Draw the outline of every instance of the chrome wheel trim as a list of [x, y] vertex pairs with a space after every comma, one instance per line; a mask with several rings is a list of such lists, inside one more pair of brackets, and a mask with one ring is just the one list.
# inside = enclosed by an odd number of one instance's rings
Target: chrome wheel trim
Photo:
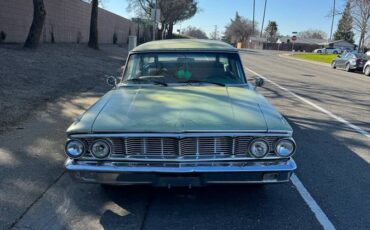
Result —
[[350, 67], [349, 63], [347, 63], [345, 69], [347, 72], [350, 72]]
[[365, 70], [365, 74], [366, 76], [370, 76], [370, 66], [366, 66]]

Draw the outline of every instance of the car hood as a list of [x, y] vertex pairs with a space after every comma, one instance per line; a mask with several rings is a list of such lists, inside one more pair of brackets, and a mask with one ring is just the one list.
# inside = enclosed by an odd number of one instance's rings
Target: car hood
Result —
[[290, 127], [282, 116], [257, 92], [246, 87], [193, 86], [187, 86], [167, 87], [157, 86], [155, 87], [121, 87], [111, 91], [103, 97], [79, 118], [72, 125], [67, 131], [69, 134], [76, 133], [134, 132], [218, 132], [223, 131], [232, 132], [234, 131], [267, 132], [271, 130], [288, 131], [292, 131]]

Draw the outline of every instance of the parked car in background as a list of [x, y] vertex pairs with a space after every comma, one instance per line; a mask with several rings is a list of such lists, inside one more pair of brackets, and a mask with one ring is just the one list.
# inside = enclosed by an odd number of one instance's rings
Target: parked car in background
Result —
[[[198, 186], [210, 184], [270, 183], [287, 182], [297, 166], [292, 157], [296, 150], [296, 145], [292, 136], [293, 130], [286, 120], [247, 80], [238, 50], [225, 43], [216, 41], [187, 39], [157, 41], [146, 43], [137, 47], [130, 52], [121, 82], [117, 84], [115, 78], [111, 77], [109, 81], [114, 88], [104, 96], [72, 124], [67, 131], [68, 139], [65, 146], [65, 150], [68, 157], [65, 166], [78, 181], [95, 183], [125, 185], [148, 184], [156, 186]], [[260, 77], [256, 82], [256, 86], [261, 86], [264, 82]]]
[[338, 48], [326, 47], [328, 48], [324, 48], [316, 49], [312, 52], [317, 53], [322, 54], [320, 53], [327, 54], [338, 54], [342, 53], [342, 50]]
[[354, 52], [352, 53], [349, 52], [344, 54], [340, 55], [332, 61], [331, 65], [333, 69], [337, 68], [346, 70], [348, 72], [355, 70], [363, 70], [364, 66], [367, 61], [369, 57], [366, 55], [362, 53], [356, 53]]
[[370, 76], [370, 60], [368, 60], [365, 64], [363, 69], [363, 73], [367, 76]]

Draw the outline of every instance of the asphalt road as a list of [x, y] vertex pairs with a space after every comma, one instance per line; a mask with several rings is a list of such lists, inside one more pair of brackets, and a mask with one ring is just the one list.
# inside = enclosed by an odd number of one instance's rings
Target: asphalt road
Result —
[[[15, 165], [6, 167], [10, 173], [23, 159], [16, 159], [11, 154], [19, 149], [27, 154], [27, 164], [21, 166], [33, 168], [33, 172], [22, 171], [24, 176], [17, 175], [16, 187], [12, 186], [11, 194], [0, 194], [0, 226], [22, 229], [164, 229], [316, 229], [333, 227], [337, 229], [370, 229], [370, 135], [366, 136], [370, 130], [370, 79], [358, 73], [348, 73], [327, 67], [280, 57], [277, 52], [257, 51], [241, 52], [249, 80], [259, 74], [267, 79], [265, 86], [259, 89], [289, 121], [294, 129], [294, 136], [299, 146], [295, 159], [298, 165], [293, 182], [279, 185], [255, 186], [219, 186], [191, 189], [162, 189], [146, 187], [136, 187], [105, 189], [98, 185], [76, 184], [64, 172], [61, 164], [63, 160], [62, 147], [64, 140], [62, 131], [74, 116], [96, 100], [98, 95], [108, 90], [103, 87], [98, 87], [87, 93], [64, 99], [57, 103], [48, 106], [47, 112], [31, 119], [24, 125], [25, 129], [12, 131], [0, 136], [0, 143], [7, 143], [2, 152], [9, 154], [0, 157], [0, 167], [9, 159]], [[13, 139], [28, 135], [28, 143], [24, 145], [11, 144]], [[47, 157], [37, 149], [46, 145], [50, 153]], [[6, 184], [11, 178], [3, 178], [0, 183]], [[32, 134], [29, 130], [38, 128], [38, 132]], [[31, 174], [35, 175], [27, 180], [21, 180]], [[49, 121], [48, 126], [44, 124], [45, 119]]]

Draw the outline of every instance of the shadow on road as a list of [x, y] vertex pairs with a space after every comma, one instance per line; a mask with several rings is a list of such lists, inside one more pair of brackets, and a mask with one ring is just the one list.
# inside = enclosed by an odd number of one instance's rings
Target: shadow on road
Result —
[[[268, 229], [266, 228], [285, 229], [293, 226], [300, 227], [303, 221], [310, 226], [317, 226], [312, 215], [306, 209], [294, 189], [290, 184], [282, 184], [278, 185], [268, 185], [264, 186], [252, 185], [237, 185], [211, 186], [202, 188], [184, 189], [179, 188], [173, 189], [144, 187], [128, 190], [124, 187], [118, 187], [109, 189], [106, 194], [111, 201], [122, 207], [126, 207], [132, 197], [143, 196], [148, 200], [140, 229], [250, 229]], [[127, 226], [128, 219], [135, 217], [123, 216], [108, 210], [101, 217], [100, 222], [104, 229], [116, 229], [120, 227]], [[308, 216], [303, 216], [297, 213], [295, 209], [305, 210]], [[294, 202], [294, 206], [289, 205]], [[287, 218], [292, 221], [286, 221]]]

